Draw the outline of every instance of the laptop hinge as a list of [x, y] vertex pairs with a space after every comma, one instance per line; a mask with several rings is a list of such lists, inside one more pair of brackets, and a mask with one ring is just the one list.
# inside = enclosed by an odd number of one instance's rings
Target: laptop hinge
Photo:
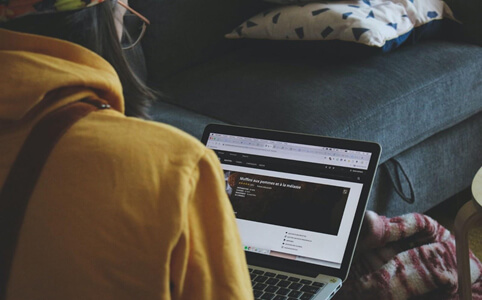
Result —
[[294, 261], [285, 261], [279, 262], [275, 261], [271, 261], [270, 257], [265, 257], [264, 255], [260, 258], [255, 255], [249, 255], [252, 253], [246, 252], [247, 260], [249, 265], [257, 266], [261, 267], [268, 268], [290, 273], [293, 273], [309, 277], [316, 278], [320, 273], [319, 267], [304, 264], [300, 266], [300, 264]]

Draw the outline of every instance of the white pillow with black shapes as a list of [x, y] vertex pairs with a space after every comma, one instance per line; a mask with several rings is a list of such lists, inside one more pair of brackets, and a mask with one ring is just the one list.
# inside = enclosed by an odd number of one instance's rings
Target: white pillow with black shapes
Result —
[[320, 40], [324, 41], [337, 40], [360, 43], [368, 46], [379, 47], [385, 52], [395, 48], [405, 41], [414, 29], [447, 18], [455, 20], [449, 7], [441, 0], [366, 0], [354, 1], [345, 1], [308, 3], [299, 5], [277, 6], [267, 11], [258, 14], [247, 20], [225, 36], [231, 39], [247, 38], [258, 39], [285, 40]]

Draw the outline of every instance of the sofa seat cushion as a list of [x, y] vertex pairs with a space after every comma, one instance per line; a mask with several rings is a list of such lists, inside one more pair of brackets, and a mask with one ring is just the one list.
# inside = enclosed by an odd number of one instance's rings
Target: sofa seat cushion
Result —
[[482, 47], [446, 41], [426, 41], [418, 44], [403, 47], [387, 55], [371, 55], [356, 57], [311, 51], [306, 47], [281, 51], [279, 47], [275, 49], [258, 46], [246, 47], [178, 74], [158, 86], [177, 105], [186, 107], [195, 112], [232, 124], [374, 141], [383, 146], [382, 162], [417, 144], [436, 133], [457, 124], [482, 110]]

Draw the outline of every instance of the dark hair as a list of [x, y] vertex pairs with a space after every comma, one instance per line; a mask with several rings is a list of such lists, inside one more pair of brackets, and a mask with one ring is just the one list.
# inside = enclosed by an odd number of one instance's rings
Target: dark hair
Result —
[[[147, 87], [139, 77], [132, 70], [121, 47], [118, 39], [113, 16], [112, 7], [113, 2], [106, 1], [92, 7], [70, 12], [62, 12], [50, 14], [26, 16], [0, 25], [7, 29], [57, 38], [69, 41], [85, 47], [100, 55], [112, 65], [116, 71], [123, 87], [126, 115], [147, 119], [150, 119], [148, 112], [149, 105], [156, 97], [157, 93]], [[135, 47], [130, 50], [130, 57], [134, 57], [138, 54]]]

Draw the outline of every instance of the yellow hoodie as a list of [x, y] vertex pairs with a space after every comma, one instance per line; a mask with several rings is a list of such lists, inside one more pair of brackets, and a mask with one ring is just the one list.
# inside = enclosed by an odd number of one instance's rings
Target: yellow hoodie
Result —
[[22, 34], [0, 29], [0, 185], [1, 187], [17, 154], [30, 129], [46, 113], [65, 104], [93, 95], [106, 100], [114, 109], [94, 112], [78, 122], [61, 138], [48, 159], [29, 202], [14, 259], [7, 291], [7, 299], [251, 299], [253, 298], [245, 260], [232, 209], [224, 189], [224, 178], [216, 155], [190, 136], [167, 125], [124, 117], [121, 85], [113, 68], [98, 55], [77, 45], [63, 41], [34, 35]]

